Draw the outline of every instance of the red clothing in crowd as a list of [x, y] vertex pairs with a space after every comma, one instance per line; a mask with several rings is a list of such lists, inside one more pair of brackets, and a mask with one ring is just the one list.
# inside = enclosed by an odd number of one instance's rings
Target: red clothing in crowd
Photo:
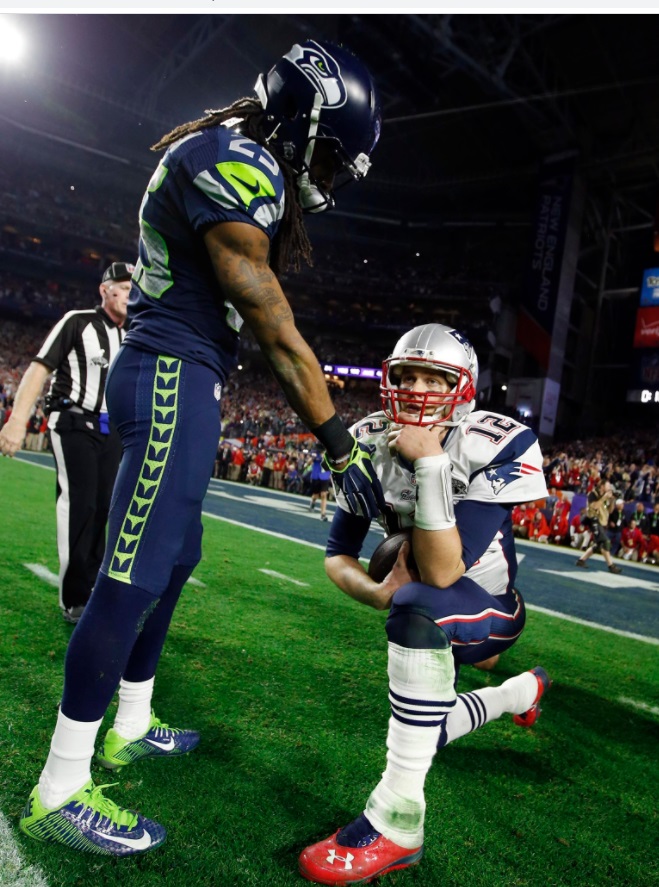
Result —
[[537, 541], [542, 537], [545, 537], [544, 542], [549, 535], [549, 526], [543, 513], [539, 510], [537, 510], [529, 527], [529, 539]]
[[555, 507], [549, 528], [550, 541], [559, 545], [564, 542], [569, 532], [568, 517], [569, 509], [568, 511], [563, 507]]

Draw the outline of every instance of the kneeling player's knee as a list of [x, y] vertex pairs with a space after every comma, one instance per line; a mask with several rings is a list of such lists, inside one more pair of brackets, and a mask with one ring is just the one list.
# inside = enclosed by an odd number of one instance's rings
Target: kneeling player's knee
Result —
[[414, 649], [446, 649], [449, 645], [449, 641], [444, 631], [434, 622], [430, 616], [418, 609], [405, 606], [400, 606], [392, 609], [386, 623], [386, 630], [389, 641], [403, 647]]

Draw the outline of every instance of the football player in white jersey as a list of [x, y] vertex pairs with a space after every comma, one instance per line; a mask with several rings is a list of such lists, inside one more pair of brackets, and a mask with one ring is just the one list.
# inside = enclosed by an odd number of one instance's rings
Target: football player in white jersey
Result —
[[475, 410], [478, 363], [473, 347], [459, 331], [436, 323], [413, 328], [399, 340], [383, 367], [381, 386], [382, 409], [357, 422], [351, 431], [372, 453], [372, 461], [385, 493], [387, 512], [380, 519], [387, 533], [411, 527], [415, 567], [408, 566], [409, 544], [404, 542], [392, 571], [379, 583], [370, 577], [358, 560], [370, 521], [350, 514], [339, 492], [326, 553], [326, 571], [333, 583], [356, 600], [379, 609], [391, 608], [387, 621], [390, 716], [386, 768], [360, 816], [328, 838], [302, 851], [299, 870], [306, 879], [323, 884], [356, 884], [419, 861], [423, 853], [425, 801], [423, 787], [436, 750], [509, 711], [519, 725], [529, 726], [537, 720], [540, 699], [551, 683], [540, 666], [495, 686], [456, 696], [457, 670], [461, 664], [477, 664], [487, 669], [522, 634], [525, 618], [524, 602], [514, 586], [517, 569], [510, 513], [514, 505], [547, 496], [539, 445], [533, 430], [501, 414]]

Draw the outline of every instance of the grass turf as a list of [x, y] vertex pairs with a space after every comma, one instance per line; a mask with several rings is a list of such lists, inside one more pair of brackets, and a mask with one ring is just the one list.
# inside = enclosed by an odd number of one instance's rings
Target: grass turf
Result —
[[[203, 742], [191, 756], [176, 760], [147, 760], [112, 774], [94, 766], [96, 782], [118, 780], [108, 796], [166, 824], [169, 835], [164, 848], [133, 860], [102, 859], [31, 841], [18, 833], [17, 818], [45, 760], [61, 688], [63, 658], [71, 628], [59, 617], [56, 592], [21, 566], [40, 562], [56, 573], [53, 474], [16, 461], [0, 460], [3, 524], [0, 589], [0, 808], [12, 826], [25, 865], [37, 865], [50, 885], [119, 884], [126, 887], [228, 885], [290, 887], [304, 883], [297, 873], [297, 855], [306, 844], [320, 839], [358, 814], [383, 768], [388, 714], [384, 615], [358, 605], [339, 593], [324, 576], [320, 551], [213, 520], [206, 521], [203, 561], [194, 574], [206, 587], [186, 586], [161, 660], [154, 698], [156, 713], [169, 724], [199, 728]], [[515, 728], [508, 716], [442, 750], [427, 777], [426, 856], [418, 867], [386, 875], [387, 884], [493, 887], [500, 885], [650, 885], [658, 883], [656, 777], [659, 667], [656, 647], [531, 612], [525, 633], [491, 675], [464, 668], [459, 689], [470, 691], [541, 663], [556, 680], [536, 728]], [[261, 567], [307, 582], [307, 588], [259, 573]], [[618, 701], [628, 697], [654, 709], [644, 713]], [[12, 882], [0, 869], [1, 885]]]

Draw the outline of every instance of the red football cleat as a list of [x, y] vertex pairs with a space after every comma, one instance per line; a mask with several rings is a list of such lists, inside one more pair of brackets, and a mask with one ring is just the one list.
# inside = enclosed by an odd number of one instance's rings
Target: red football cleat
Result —
[[423, 846], [413, 849], [400, 847], [381, 835], [365, 847], [345, 847], [336, 843], [337, 831], [334, 835], [305, 849], [299, 857], [299, 871], [303, 877], [313, 882], [326, 885], [345, 885], [366, 883], [390, 871], [407, 867], [419, 862], [423, 854]]
[[533, 726], [539, 717], [542, 710], [539, 704], [540, 700], [544, 694], [552, 686], [552, 681], [544, 669], [540, 667], [536, 667], [530, 671], [536, 676], [538, 684], [538, 691], [533, 704], [526, 712], [513, 715], [513, 720], [514, 724], [524, 727], [529, 727]]

